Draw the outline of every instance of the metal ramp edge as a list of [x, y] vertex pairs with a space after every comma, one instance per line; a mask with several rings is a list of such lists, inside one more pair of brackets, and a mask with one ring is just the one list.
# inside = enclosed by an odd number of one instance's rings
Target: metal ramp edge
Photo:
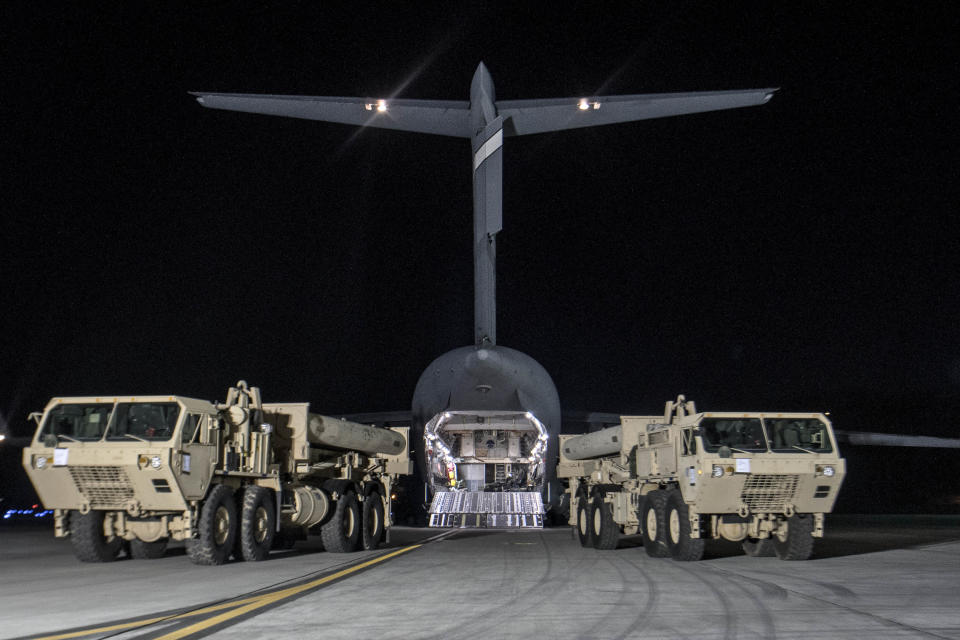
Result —
[[447, 491], [435, 493], [429, 512], [429, 527], [480, 528], [542, 528], [544, 513], [541, 495], [537, 492], [462, 492]]

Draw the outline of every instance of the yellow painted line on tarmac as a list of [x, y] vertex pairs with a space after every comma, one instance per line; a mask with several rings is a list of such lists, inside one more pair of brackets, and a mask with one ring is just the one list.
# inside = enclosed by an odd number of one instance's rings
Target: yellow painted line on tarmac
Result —
[[101, 627], [85, 629], [71, 632], [34, 638], [31, 640], [63, 640], [91, 635], [98, 633], [128, 629], [147, 626], [161, 622], [198, 616], [220, 610], [232, 608], [258, 600], [264, 596], [255, 596], [210, 606], [178, 614], [144, 619]]
[[107, 632], [133, 629], [163, 622], [168, 622], [190, 618], [226, 609], [232, 609], [227, 612], [159, 637], [156, 640], [174, 640], [183, 638], [247, 613], [297, 595], [420, 547], [422, 544], [416, 544], [398, 550], [304, 584], [261, 595], [209, 606], [175, 615], [162, 616], [123, 623], [34, 638], [33, 640], [63, 640]]
[[278, 602], [296, 595], [316, 588], [322, 585], [415, 549], [422, 545], [417, 544], [396, 551], [327, 576], [296, 587], [292, 587], [261, 596], [251, 603], [168, 634], [158, 637], [157, 640], [177, 640], [199, 632], [255, 610]]

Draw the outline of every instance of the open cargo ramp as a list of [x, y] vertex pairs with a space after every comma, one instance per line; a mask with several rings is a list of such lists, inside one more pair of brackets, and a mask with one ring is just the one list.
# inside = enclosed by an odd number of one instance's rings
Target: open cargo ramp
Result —
[[466, 492], [443, 491], [435, 493], [429, 512], [429, 527], [476, 528], [542, 528], [544, 515], [542, 499], [539, 492]]

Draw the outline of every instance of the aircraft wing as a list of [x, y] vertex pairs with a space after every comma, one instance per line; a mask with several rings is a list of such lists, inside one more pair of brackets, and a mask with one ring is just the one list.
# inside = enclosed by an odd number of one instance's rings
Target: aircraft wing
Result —
[[522, 135], [696, 113], [761, 105], [770, 100], [777, 88], [766, 89], [625, 95], [582, 98], [539, 99], [496, 102], [497, 113], [507, 121], [504, 130], [506, 135]]
[[846, 431], [837, 430], [835, 434], [839, 442], [854, 445], [879, 446], [912, 447], [948, 448], [960, 448], [960, 439], [924, 436]]
[[382, 100], [366, 98], [217, 93], [191, 92], [202, 106], [210, 108], [374, 127], [460, 137], [470, 137], [469, 114], [469, 102], [462, 101], [410, 100]]
[[0, 434], [0, 448], [4, 447], [4, 446], [12, 448], [22, 448], [28, 446], [32, 440], [32, 436], [15, 437], [10, 435]]
[[412, 412], [408, 409], [388, 412], [376, 412], [360, 413], [339, 415], [335, 417], [363, 424], [386, 425], [398, 426], [409, 425], [412, 423]]
[[[227, 110], [450, 136], [470, 138], [474, 136], [470, 120], [470, 103], [466, 101], [452, 101], [362, 98], [191, 92], [204, 107]], [[760, 105], [768, 101], [776, 89], [762, 89], [703, 92], [624, 95], [586, 98], [567, 98], [500, 101], [494, 103], [498, 114], [504, 118], [504, 134], [508, 136], [529, 134]]]

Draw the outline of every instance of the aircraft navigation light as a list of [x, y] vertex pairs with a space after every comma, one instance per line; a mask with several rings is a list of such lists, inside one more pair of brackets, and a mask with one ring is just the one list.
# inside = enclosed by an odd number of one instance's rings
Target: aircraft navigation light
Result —
[[596, 101], [592, 102], [585, 98], [581, 98], [578, 103], [578, 109], [585, 111], [591, 109], [596, 110], [600, 108], [600, 102]]
[[365, 103], [364, 107], [367, 111], [371, 111], [375, 109], [379, 112], [383, 112], [387, 111], [387, 105], [386, 100], [380, 99], [373, 103]]
[[1, 433], [0, 434], [0, 442], [2, 442], [6, 439], [6, 435]]

